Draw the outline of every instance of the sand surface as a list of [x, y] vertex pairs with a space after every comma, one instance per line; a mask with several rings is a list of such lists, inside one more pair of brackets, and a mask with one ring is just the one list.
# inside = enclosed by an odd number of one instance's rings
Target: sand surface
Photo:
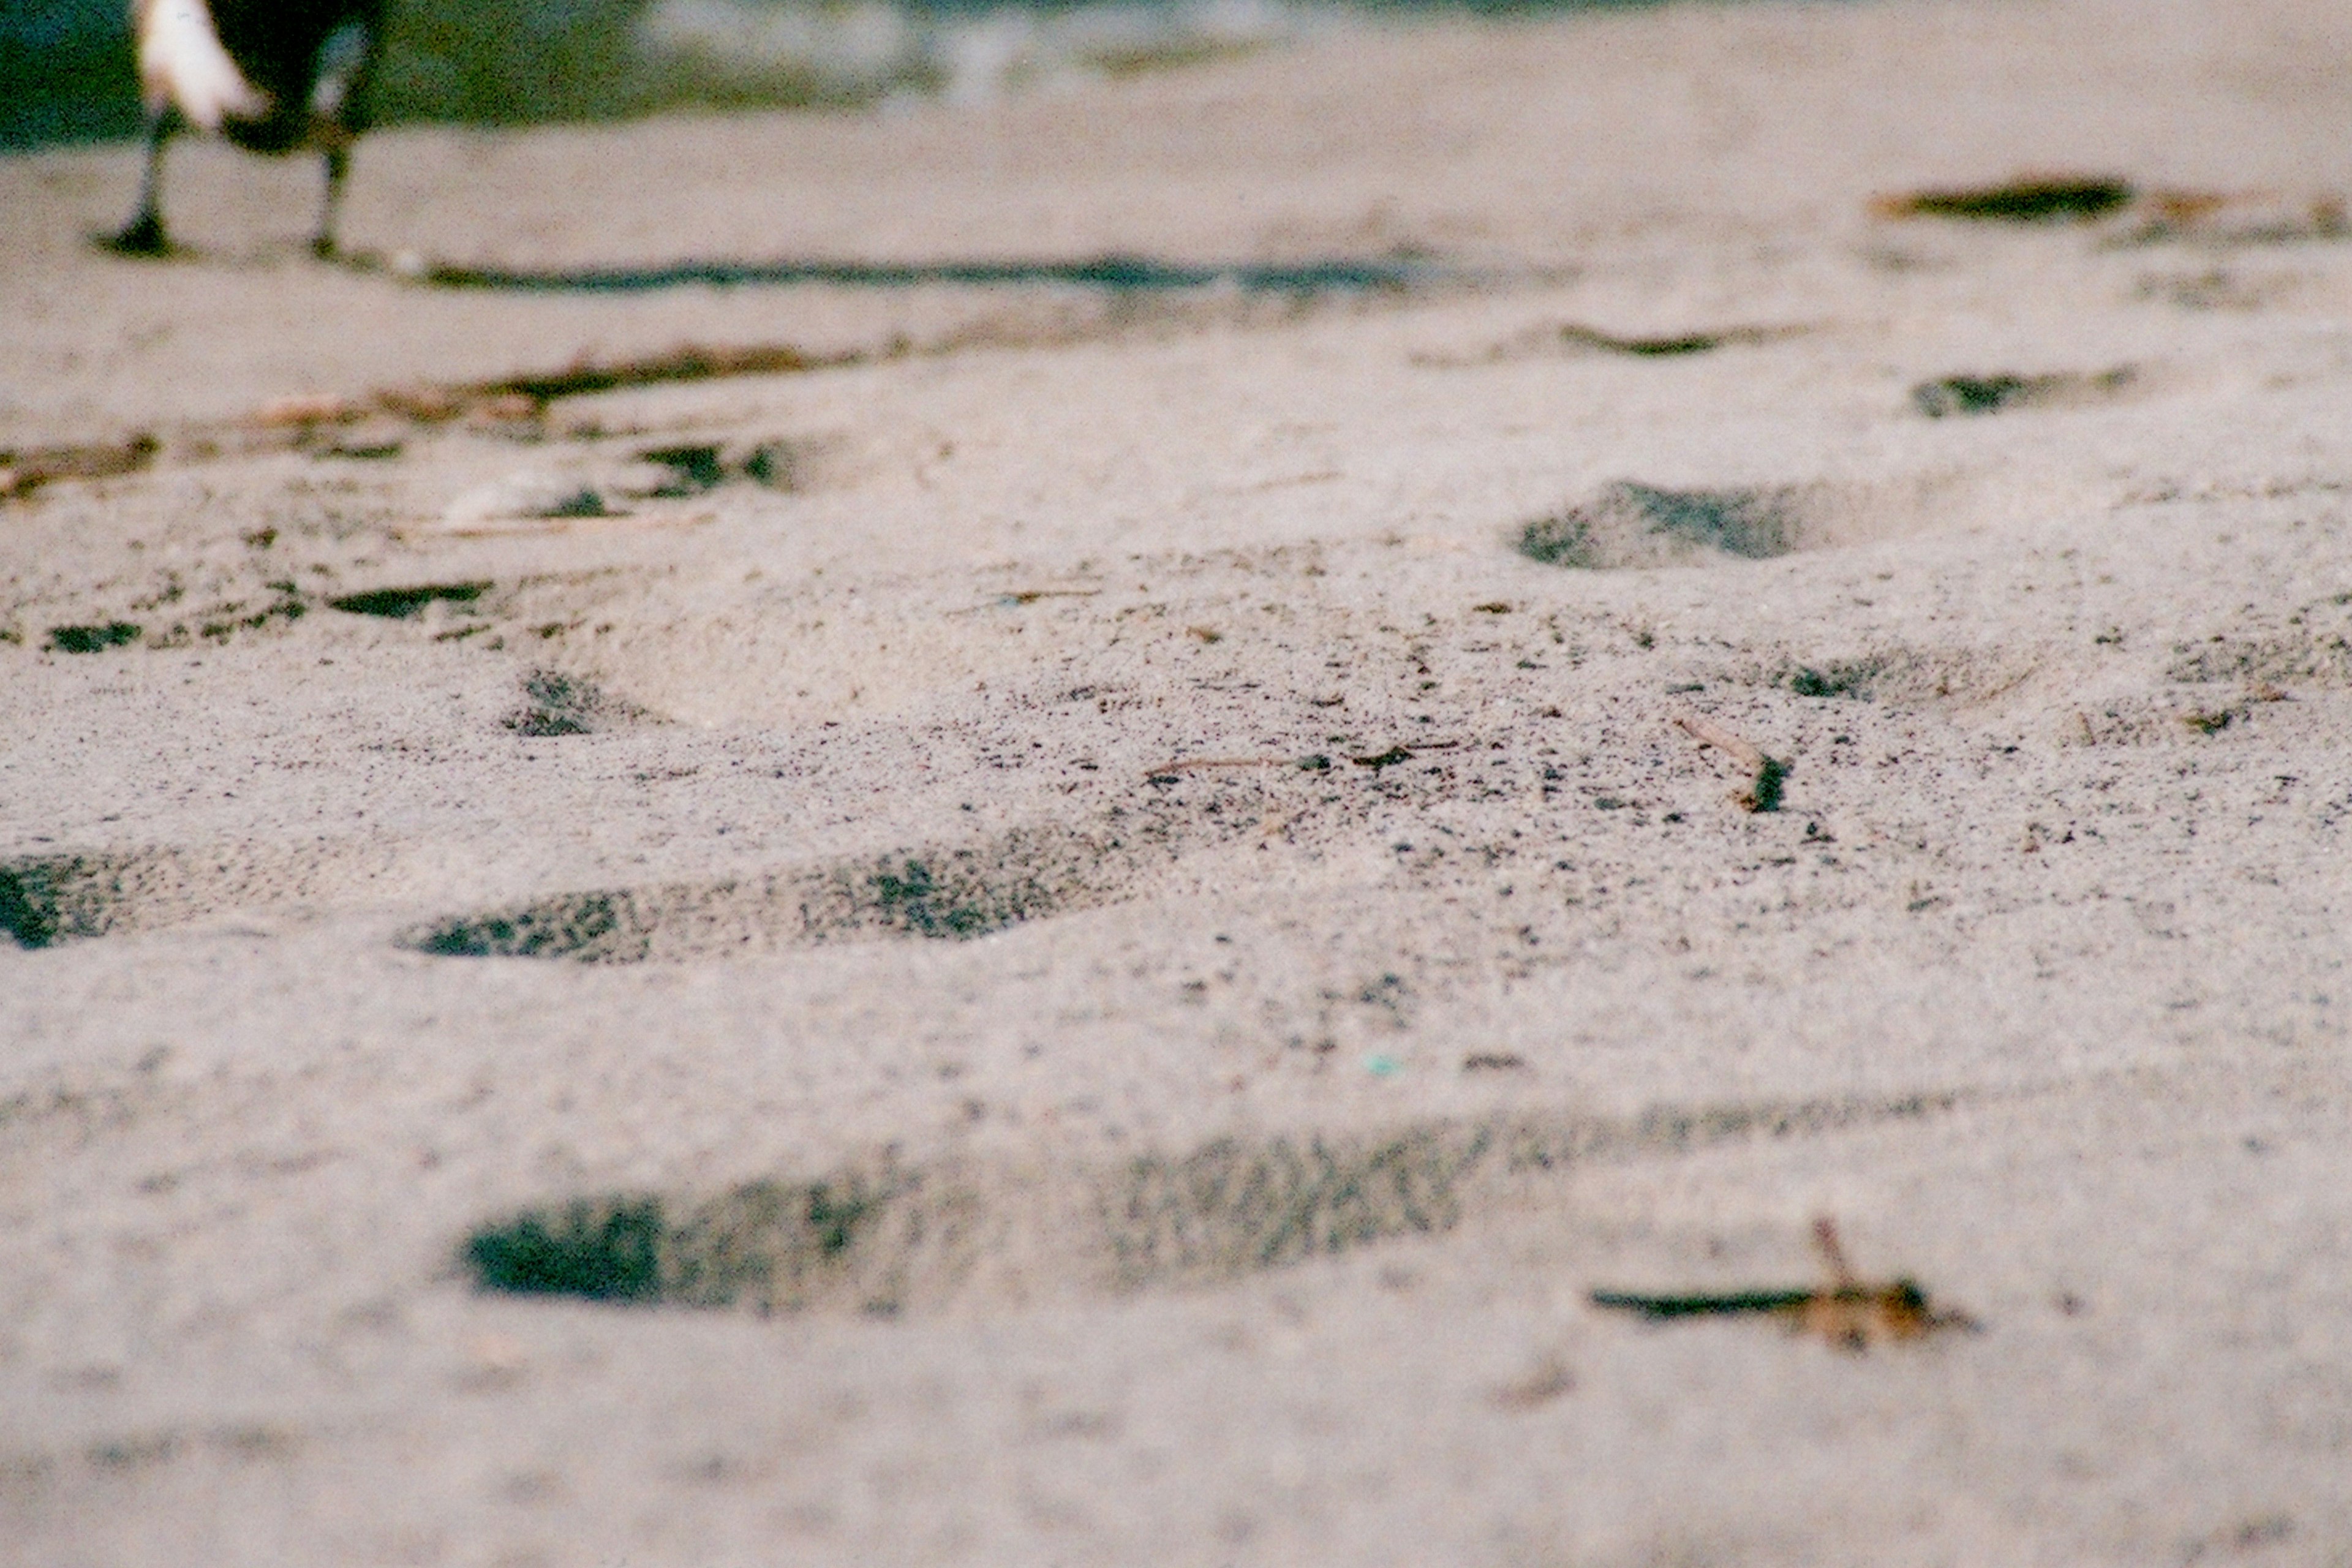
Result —
[[[2352, 11], [2324, 0], [1706, 8], [1384, 32], [992, 105], [487, 134], [402, 130], [362, 147], [340, 269], [304, 257], [315, 172], [190, 146], [172, 168], [179, 260], [138, 265], [86, 247], [131, 202], [131, 149], [0, 160], [0, 1560], [29, 1563], [2326, 1563], [2352, 1559]], [[1820, 1215], [1871, 1280], [1906, 1274], [1978, 1324], [1854, 1350], [1750, 1318], [1644, 1323], [1589, 1294], [1811, 1286]], [[1412, 263], [1405, 287], [1301, 291], [954, 282], [946, 264], [1116, 255], [1162, 264]], [[434, 264], [531, 271], [811, 259], [910, 266], [911, 278], [600, 293], [432, 287]], [[2132, 197], [2095, 220], [2026, 225], [1899, 216], [1876, 199], [2030, 174], [2119, 177]], [[575, 365], [658, 367], [680, 347], [773, 351], [751, 373], [573, 393], [529, 381]], [[1786, 763], [1777, 811], [1755, 812], [1750, 766], [1683, 721]], [[604, 1289], [624, 1300], [482, 1289], [485, 1279]]]

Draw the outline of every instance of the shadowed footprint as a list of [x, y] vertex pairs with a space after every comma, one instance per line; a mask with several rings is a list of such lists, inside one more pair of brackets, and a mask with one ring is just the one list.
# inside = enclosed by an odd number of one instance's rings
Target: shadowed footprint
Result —
[[643, 710], [607, 693], [587, 678], [541, 668], [530, 671], [522, 679], [522, 705], [501, 721], [504, 728], [528, 739], [586, 734], [615, 724], [644, 721], [651, 717]]
[[2024, 376], [2011, 374], [1949, 376], [1915, 385], [1911, 396], [1914, 406], [1928, 418], [1990, 414], [2025, 407], [2082, 406], [2112, 401], [2126, 394], [2137, 379], [2137, 372], [2126, 365], [2097, 374], [2059, 373]]
[[1769, 559], [1794, 550], [1802, 524], [1802, 491], [1795, 488], [1675, 490], [1621, 480], [1605, 488], [1594, 500], [1526, 524], [1517, 542], [1520, 551], [1533, 560], [1575, 568], [1611, 569], [1681, 563], [1716, 553], [1748, 559]]
[[[968, 940], [1055, 913], [1108, 904], [1137, 894], [1181, 854], [1228, 842], [1257, 825], [1256, 816], [1158, 801], [1114, 807], [1085, 826], [1051, 824], [1015, 828], [978, 843], [931, 845], [820, 861], [760, 876], [562, 893], [409, 929], [400, 944], [442, 957], [544, 957], [600, 964], [687, 960], [780, 952], [821, 942], [883, 937]], [[278, 846], [249, 843], [72, 851], [0, 859], [0, 931], [26, 948], [170, 926], [243, 908], [318, 899], [364, 888], [400, 858], [390, 843], [356, 841]], [[649, 716], [577, 678], [539, 669], [523, 679], [523, 706], [505, 718], [507, 727], [526, 737], [569, 736]]]
[[310, 896], [328, 887], [362, 880], [385, 858], [381, 849], [357, 846], [306, 846], [286, 848], [245, 844], [211, 848], [160, 847], [47, 855], [0, 861], [0, 931], [27, 949], [184, 922], [248, 903], [267, 903]]
[[1631, 570], [1769, 560], [1792, 553], [1863, 545], [1977, 522], [2008, 523], [2078, 503], [2080, 489], [2063, 479], [2034, 483], [2022, 500], [2016, 478], [1946, 468], [1865, 481], [1838, 479], [1675, 488], [1623, 479], [1607, 484], [1587, 497], [1520, 525], [1511, 539], [1517, 551], [1533, 561], [1579, 570]]
[[1473, 1214], [1504, 1206], [1534, 1183], [1582, 1163], [1662, 1157], [1743, 1142], [1802, 1138], [1946, 1114], [1973, 1097], [1944, 1091], [1896, 1097], [1656, 1108], [1632, 1117], [1549, 1115], [1423, 1121], [1367, 1134], [1234, 1135], [1178, 1153], [1147, 1152], [1125, 1161], [1020, 1163], [951, 1157], [926, 1166], [884, 1155], [813, 1178], [755, 1181], [708, 1198], [641, 1192], [562, 1200], [485, 1223], [460, 1245], [458, 1264], [480, 1289], [648, 1305], [748, 1306], [761, 1312], [832, 1310], [887, 1316], [966, 1294], [1108, 1293], [1215, 1285], [1394, 1238], [1446, 1234]]
[[1881, 648], [1858, 657], [1785, 663], [1759, 671], [1758, 683], [1781, 688], [1799, 697], [1819, 700], [1872, 701], [1900, 708], [1954, 703], [1970, 705], [1991, 702], [2018, 689], [2042, 670], [2050, 657], [2049, 650], [2021, 647], [1999, 648], [1915, 648], [1897, 646]]
[[405, 944], [436, 956], [509, 956], [616, 963], [773, 952], [823, 942], [887, 935], [953, 940], [982, 936], [1042, 916], [1110, 901], [1123, 895], [1150, 864], [1173, 853], [1166, 829], [1148, 822], [1119, 835], [1053, 826], [1018, 829], [977, 846], [916, 848], [744, 879], [562, 894], [499, 911], [452, 920], [409, 935]]
[[2294, 629], [2213, 637], [2202, 643], [2176, 644], [2167, 679], [2179, 682], [2204, 684], [2231, 682], [2252, 686], [2281, 685], [2341, 687], [2352, 684], [2352, 616], [2341, 604], [2327, 604], [2298, 613]]

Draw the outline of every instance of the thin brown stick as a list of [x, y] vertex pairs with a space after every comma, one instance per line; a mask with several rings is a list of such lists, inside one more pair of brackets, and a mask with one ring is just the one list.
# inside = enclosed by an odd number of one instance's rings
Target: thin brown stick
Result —
[[28, 496], [42, 486], [55, 479], [104, 478], [139, 471], [151, 464], [162, 445], [152, 434], [142, 433], [122, 442], [67, 445], [0, 454], [0, 500]]
[[1213, 769], [1241, 769], [1263, 767], [1295, 767], [1306, 765], [1298, 757], [1195, 758], [1176, 760], [1147, 771], [1147, 778], [1165, 776], [1193, 771]]
[[1833, 1218], [1826, 1215], [1816, 1217], [1812, 1226], [1814, 1244], [1832, 1277], [1833, 1289], [1844, 1289], [1856, 1285], [1857, 1279], [1846, 1257]]
[[[1196, 770], [1270, 767], [1294, 767], [1305, 772], [1327, 772], [1335, 764], [1332, 756], [1318, 754], [1288, 757], [1270, 756], [1179, 759], [1147, 771], [1146, 778], [1164, 777]], [[1357, 765], [1379, 770], [1411, 759], [1423, 752], [1447, 751], [1475, 745], [1475, 741], [1452, 739], [1417, 742], [1409, 747], [1398, 745], [1378, 754], [1345, 758]]]
[[979, 615], [1010, 606], [1022, 606], [1047, 599], [1098, 596], [1105, 591], [1099, 588], [1037, 588], [1005, 591], [996, 594], [982, 603], [943, 612], [948, 616], [963, 616]]
[[512, 419], [535, 417], [557, 399], [619, 390], [743, 376], [795, 374], [855, 365], [883, 356], [864, 349], [818, 354], [790, 345], [756, 345], [734, 348], [686, 345], [666, 353], [604, 363], [583, 359], [555, 371], [522, 374], [480, 381], [383, 389], [354, 396], [307, 396], [280, 400], [257, 412], [253, 423], [270, 429], [352, 423], [375, 415], [391, 414], [422, 425], [446, 423], [468, 416]]
[[[352, 395], [311, 394], [277, 399], [237, 419], [184, 426], [170, 441], [173, 458], [185, 460], [311, 446], [324, 430], [392, 418], [422, 428], [469, 420], [509, 426], [543, 419], [553, 401], [609, 391], [744, 376], [798, 374], [892, 361], [921, 352], [948, 352], [941, 344], [924, 350], [894, 339], [879, 347], [818, 353], [783, 344], [717, 347], [687, 344], [667, 353], [608, 362], [583, 359], [553, 371], [520, 374], [475, 382], [421, 384]], [[0, 453], [0, 501], [23, 499], [53, 480], [110, 477], [146, 469], [164, 451], [165, 442], [144, 432], [123, 442], [76, 444]]]
[[1723, 751], [1744, 768], [1754, 771], [1769, 760], [1761, 750], [1736, 734], [1698, 715], [1685, 713], [1676, 715], [1675, 722], [1703, 744]]
[[1567, 323], [1557, 330], [1559, 342], [1638, 357], [1671, 357], [1706, 353], [1725, 346], [1754, 346], [1803, 334], [1812, 329], [1803, 326], [1742, 326], [1664, 336], [1623, 336], [1580, 323]]
[[1980, 1325], [1966, 1312], [1934, 1307], [1923, 1287], [1907, 1276], [1882, 1282], [1860, 1279], [1846, 1258], [1833, 1221], [1824, 1216], [1815, 1221], [1812, 1237], [1832, 1279], [1828, 1288], [1817, 1289], [1766, 1288], [1723, 1292], [1657, 1295], [1596, 1289], [1590, 1297], [1595, 1306], [1634, 1312], [1652, 1321], [1674, 1321], [1705, 1316], [1766, 1315], [1781, 1319], [1795, 1331], [1815, 1335], [1842, 1349], [1860, 1352], [1877, 1341], [1912, 1341], [1940, 1331], [1979, 1331]]
[[1741, 808], [1751, 813], [1777, 812], [1789, 764], [1769, 756], [1749, 742], [1695, 713], [1681, 713], [1675, 716], [1675, 723], [1702, 743], [1723, 752], [1751, 774], [1750, 788], [1734, 798]]
[[998, 603], [1009, 601], [1016, 605], [1026, 605], [1042, 599], [1097, 596], [1104, 591], [1098, 588], [1043, 588], [1006, 592], [999, 596]]

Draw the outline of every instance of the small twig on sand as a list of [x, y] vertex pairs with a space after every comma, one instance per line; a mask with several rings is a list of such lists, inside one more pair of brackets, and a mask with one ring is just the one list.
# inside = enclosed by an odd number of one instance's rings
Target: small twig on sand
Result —
[[[1303, 772], [1328, 773], [1335, 764], [1332, 756], [1319, 753], [1291, 757], [1263, 756], [1254, 757], [1180, 759], [1147, 771], [1147, 781], [1169, 780], [1184, 772], [1209, 769], [1230, 769], [1268, 767], [1294, 767]], [[1420, 752], [1459, 749], [1476, 743], [1473, 741], [1450, 739], [1417, 742], [1410, 748], [1399, 744], [1376, 754], [1350, 755], [1344, 759], [1356, 765], [1371, 769], [1376, 775], [1383, 769], [1411, 760]]]
[[1759, 749], [1738, 735], [1697, 715], [1685, 713], [1675, 716], [1675, 723], [1703, 743], [1723, 751], [1744, 767], [1754, 771], [1770, 760]]
[[1751, 774], [1750, 789], [1735, 797], [1737, 804], [1750, 813], [1766, 813], [1779, 810], [1784, 781], [1791, 767], [1788, 763], [1770, 757], [1750, 742], [1696, 714], [1677, 714], [1675, 722], [1702, 743], [1723, 752]]
[[1147, 781], [1170, 778], [1186, 772], [1214, 769], [1240, 769], [1267, 767], [1294, 767], [1303, 771], [1318, 772], [1328, 771], [1331, 765], [1328, 756], [1318, 754], [1303, 757], [1191, 758], [1178, 760], [1147, 770]]
[[1876, 1285], [1858, 1279], [1847, 1262], [1832, 1220], [1825, 1216], [1814, 1222], [1814, 1241], [1832, 1277], [1827, 1289], [1758, 1289], [1724, 1293], [1652, 1295], [1596, 1289], [1590, 1299], [1598, 1307], [1633, 1311], [1654, 1321], [1704, 1316], [1763, 1314], [1782, 1317], [1793, 1332], [1816, 1334], [1838, 1348], [1861, 1352], [1875, 1341], [1908, 1342], [1945, 1329], [1977, 1331], [1981, 1326], [1965, 1312], [1933, 1308], [1925, 1290], [1908, 1276]]
[[268, 405], [255, 416], [253, 423], [267, 428], [296, 428], [346, 424], [386, 413], [425, 426], [447, 423], [466, 416], [510, 421], [537, 418], [554, 400], [613, 391], [740, 376], [798, 374], [865, 363], [874, 355], [860, 352], [814, 353], [786, 344], [731, 348], [688, 345], [663, 354], [611, 362], [583, 359], [555, 371], [523, 374], [473, 383], [433, 384], [380, 390], [361, 396], [296, 396]]
[[1760, 345], [1805, 333], [1812, 329], [1802, 326], [1741, 326], [1669, 336], [1622, 336], [1582, 324], [1570, 323], [1558, 328], [1558, 340], [1562, 343], [1639, 357], [1671, 357], [1702, 353], [1722, 347]]
[[59, 446], [16, 452], [0, 452], [0, 500], [26, 496], [54, 479], [104, 478], [138, 471], [149, 466], [162, 446], [154, 436], [142, 433], [123, 442]]
[[1042, 588], [1007, 592], [998, 596], [997, 603], [1024, 605], [1046, 598], [1098, 596], [1103, 591], [1098, 588]]
[[[353, 395], [312, 394], [279, 398], [242, 417], [183, 427], [170, 442], [176, 459], [184, 461], [259, 450], [311, 447], [325, 431], [392, 418], [422, 428], [468, 421], [497, 427], [523, 426], [545, 418], [553, 402], [607, 392], [740, 377], [790, 374], [895, 362], [919, 354], [950, 353], [978, 339], [967, 332], [920, 346], [898, 337], [870, 347], [814, 352], [785, 343], [725, 347], [688, 344], [664, 353], [611, 361], [583, 358], [555, 369], [468, 382], [417, 384]], [[52, 479], [101, 478], [146, 468], [163, 447], [154, 436], [143, 435], [121, 444], [83, 444], [0, 454], [0, 501], [24, 498]]]
[[1036, 589], [1009, 590], [996, 594], [983, 603], [944, 612], [946, 616], [960, 616], [977, 615], [1002, 608], [1023, 606], [1046, 599], [1097, 596], [1104, 591], [1099, 588], [1040, 588]]

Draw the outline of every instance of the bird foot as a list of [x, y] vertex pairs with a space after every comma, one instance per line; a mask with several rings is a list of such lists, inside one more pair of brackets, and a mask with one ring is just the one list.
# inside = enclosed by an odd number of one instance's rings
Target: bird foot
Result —
[[151, 212], [142, 214], [119, 233], [98, 237], [97, 243], [103, 248], [121, 256], [151, 258], [169, 256], [173, 248], [159, 216]]

